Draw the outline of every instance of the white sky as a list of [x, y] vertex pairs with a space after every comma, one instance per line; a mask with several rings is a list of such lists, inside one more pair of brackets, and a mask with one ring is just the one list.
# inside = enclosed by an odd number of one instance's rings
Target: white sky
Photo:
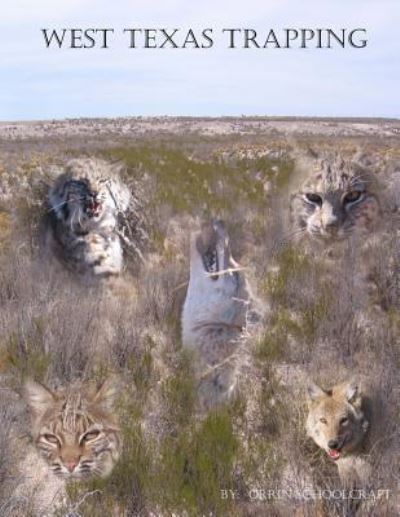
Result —
[[[170, 115], [242, 115], [377, 116], [400, 117], [400, 0], [201, 0], [129, 0], [13, 0], [2, 7], [0, 19], [0, 120], [36, 119], [87, 116]], [[369, 43], [366, 49], [334, 49], [330, 50], [302, 49], [228, 49], [219, 32], [222, 27], [255, 28], [261, 35], [271, 28], [278, 30], [287, 27], [367, 28]], [[199, 29], [212, 26], [215, 32], [215, 46], [209, 50], [127, 49], [127, 38], [120, 33], [126, 27]], [[62, 27], [109, 27], [115, 29], [112, 48], [88, 50], [46, 49], [40, 29]]]

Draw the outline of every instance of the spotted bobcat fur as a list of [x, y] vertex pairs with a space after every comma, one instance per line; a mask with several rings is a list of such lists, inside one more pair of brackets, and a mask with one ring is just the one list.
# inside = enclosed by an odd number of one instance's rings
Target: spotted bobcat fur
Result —
[[291, 218], [295, 232], [298, 237], [307, 237], [328, 243], [346, 239], [355, 234], [366, 235], [375, 229], [380, 219], [381, 213], [377, 180], [371, 170], [357, 162], [350, 159], [345, 159], [341, 154], [324, 154], [318, 158], [303, 160], [297, 171], [299, 175], [306, 174], [306, 178], [298, 188], [291, 194]]
[[33, 381], [29, 381], [25, 384], [24, 397], [30, 410], [32, 420], [31, 435], [35, 446], [40, 455], [45, 459], [50, 469], [55, 475], [64, 479], [84, 479], [92, 476], [105, 477], [110, 473], [119, 457], [122, 445], [118, 423], [113, 411], [113, 406], [116, 390], [112, 381], [108, 380], [96, 391], [89, 387], [78, 385], [72, 385], [62, 390], [52, 391], [43, 385]]
[[119, 170], [101, 159], [88, 158], [71, 160], [67, 165], [65, 170], [56, 180], [49, 193], [50, 217], [50, 226], [53, 248], [59, 257], [73, 270], [83, 274], [88, 274], [96, 277], [118, 275], [123, 267], [123, 250], [119, 232], [119, 216], [127, 210], [131, 200], [131, 195], [129, 190], [122, 182], [118, 174]]

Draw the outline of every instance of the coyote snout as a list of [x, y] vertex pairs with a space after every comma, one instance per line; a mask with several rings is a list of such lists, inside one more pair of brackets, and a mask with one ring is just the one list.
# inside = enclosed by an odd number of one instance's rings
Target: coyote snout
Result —
[[223, 222], [219, 220], [203, 226], [201, 230], [191, 236], [190, 280], [182, 315], [182, 339], [183, 345], [195, 351], [197, 355], [196, 363], [199, 379], [199, 397], [203, 406], [210, 407], [221, 401], [228, 400], [235, 391], [238, 371], [242, 359], [244, 338], [249, 324], [257, 321], [258, 314], [255, 308], [255, 301], [248, 285], [241, 267], [234, 260], [231, 254], [228, 235]]
[[369, 427], [369, 423], [363, 410], [363, 401], [356, 381], [351, 382], [335, 386], [331, 389], [326, 391], [314, 384], [310, 385], [308, 389], [309, 399], [309, 413], [306, 426], [308, 435], [313, 438], [317, 445], [326, 451], [331, 458], [335, 461], [360, 449]]

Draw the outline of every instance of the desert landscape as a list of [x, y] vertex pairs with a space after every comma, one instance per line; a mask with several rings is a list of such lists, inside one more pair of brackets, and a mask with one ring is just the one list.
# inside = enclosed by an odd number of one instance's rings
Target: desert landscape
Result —
[[[400, 430], [400, 121], [396, 119], [329, 119], [262, 117], [193, 118], [189, 117], [127, 118], [0, 122], [0, 516], [272, 516], [394, 516], [400, 513], [399, 475]], [[224, 219], [234, 255], [264, 310], [263, 323], [247, 337], [243, 347], [237, 394], [231, 401], [206, 412], [198, 410], [193, 358], [181, 343], [181, 314], [189, 278], [190, 233], [212, 218]], [[92, 156], [124, 165], [123, 179], [136, 197], [137, 250], [124, 246], [125, 268], [111, 294], [98, 285], [87, 286], [52, 257], [43, 256], [41, 229], [49, 190], [60, 167], [72, 158]], [[120, 386], [115, 404], [123, 441], [123, 453], [108, 478], [69, 483], [63, 488], [40, 463], [31, 442], [29, 416], [20, 390], [28, 377], [55, 388], [76, 382], [101, 381], [111, 375], [117, 378]], [[290, 230], [290, 198], [298, 175], [297, 162], [303, 156], [335, 151], [349, 159], [358, 155], [375, 174], [380, 186], [383, 227], [361, 245], [350, 243], [329, 251], [297, 242]], [[379, 394], [382, 412], [373, 424], [378, 434], [372, 481], [356, 503], [347, 498], [334, 461], [307, 436], [307, 384], [311, 380], [327, 388], [356, 376], [368, 380]]]

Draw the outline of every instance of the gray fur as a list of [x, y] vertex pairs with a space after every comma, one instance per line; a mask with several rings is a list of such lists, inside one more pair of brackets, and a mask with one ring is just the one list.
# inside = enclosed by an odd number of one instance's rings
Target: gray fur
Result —
[[119, 275], [123, 266], [123, 252], [118, 231], [119, 215], [127, 210], [131, 197], [129, 190], [121, 181], [118, 175], [119, 169], [102, 160], [93, 158], [73, 160], [67, 164], [65, 170], [56, 180], [49, 193], [49, 203], [50, 207], [49, 228], [52, 238], [53, 249], [60, 258], [73, 270], [80, 273], [88, 273], [95, 276]]

